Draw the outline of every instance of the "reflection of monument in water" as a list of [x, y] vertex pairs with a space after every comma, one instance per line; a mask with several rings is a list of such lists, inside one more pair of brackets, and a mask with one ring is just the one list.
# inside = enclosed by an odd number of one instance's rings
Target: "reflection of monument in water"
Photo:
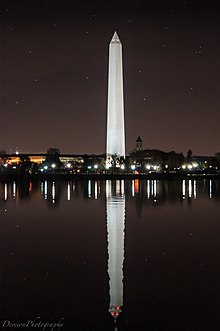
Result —
[[123, 306], [123, 272], [124, 250], [124, 240], [125, 218], [125, 204], [124, 185], [124, 181], [114, 181], [106, 180], [106, 203], [107, 213], [108, 255], [108, 264], [109, 284], [110, 302], [109, 307], [109, 311], [114, 318], [116, 319], [121, 311], [121, 307]]

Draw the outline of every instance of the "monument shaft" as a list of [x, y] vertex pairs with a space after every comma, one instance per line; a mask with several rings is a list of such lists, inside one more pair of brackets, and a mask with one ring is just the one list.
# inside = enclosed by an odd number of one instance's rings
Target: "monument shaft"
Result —
[[114, 155], [121, 156], [125, 157], [125, 141], [124, 118], [124, 107], [123, 84], [123, 77], [122, 54], [122, 45], [118, 36], [116, 32], [115, 32], [109, 46], [109, 60], [108, 83], [108, 94], [107, 117], [107, 138], [106, 153], [107, 157]]

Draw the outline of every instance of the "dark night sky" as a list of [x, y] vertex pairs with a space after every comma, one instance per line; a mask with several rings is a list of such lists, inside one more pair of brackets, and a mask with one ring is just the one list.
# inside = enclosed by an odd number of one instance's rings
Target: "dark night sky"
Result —
[[15, 150], [16, 145], [22, 152], [43, 152], [49, 147], [59, 147], [62, 153], [104, 153], [105, 147], [107, 89], [108, 43], [116, 29], [123, 44], [126, 133], [126, 152], [133, 150], [138, 134], [142, 137], [145, 148], [152, 148], [185, 153], [190, 147], [194, 154], [210, 155], [220, 151], [220, 12], [219, 1], [112, 1], [100, 4], [96, 1], [78, 2], [64, 0], [60, 1], [21, 1], [1, 1], [1, 73], [0, 77], [1, 89], [0, 109], [1, 113], [0, 128], [0, 149]]

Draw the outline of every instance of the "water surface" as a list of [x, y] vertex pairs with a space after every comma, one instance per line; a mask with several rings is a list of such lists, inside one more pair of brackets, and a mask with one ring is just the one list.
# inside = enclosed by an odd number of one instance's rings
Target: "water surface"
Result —
[[[74, 182], [46, 180], [42, 182], [21, 181], [0, 183], [0, 305], [1, 326], [7, 320], [14, 323], [32, 320], [44, 322], [57, 322], [62, 319], [62, 330], [90, 331], [95, 330], [139, 330], [159, 331], [186, 330], [212, 331], [220, 329], [219, 309], [220, 305], [219, 261], [220, 253], [220, 182], [211, 180], [197, 180], [161, 181], [155, 180], [107, 181], [83, 180]], [[30, 327], [16, 329], [23, 330], [43, 330], [38, 327], [34, 328]]]

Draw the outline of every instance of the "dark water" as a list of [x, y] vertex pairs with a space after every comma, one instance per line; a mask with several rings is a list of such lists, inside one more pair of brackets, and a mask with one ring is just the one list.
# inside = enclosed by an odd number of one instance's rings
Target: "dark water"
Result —
[[[88, 181], [70, 182], [63, 181], [25, 182], [0, 182], [0, 302], [1, 330], [43, 330], [43, 323], [57, 323], [64, 324], [59, 328], [54, 326], [53, 330], [86, 331], [105, 330], [162, 331], [185, 330], [213, 331], [220, 330], [220, 182], [211, 180], [157, 181], [138, 180], [132, 181]], [[45, 329], [52, 330], [52, 324]]]

